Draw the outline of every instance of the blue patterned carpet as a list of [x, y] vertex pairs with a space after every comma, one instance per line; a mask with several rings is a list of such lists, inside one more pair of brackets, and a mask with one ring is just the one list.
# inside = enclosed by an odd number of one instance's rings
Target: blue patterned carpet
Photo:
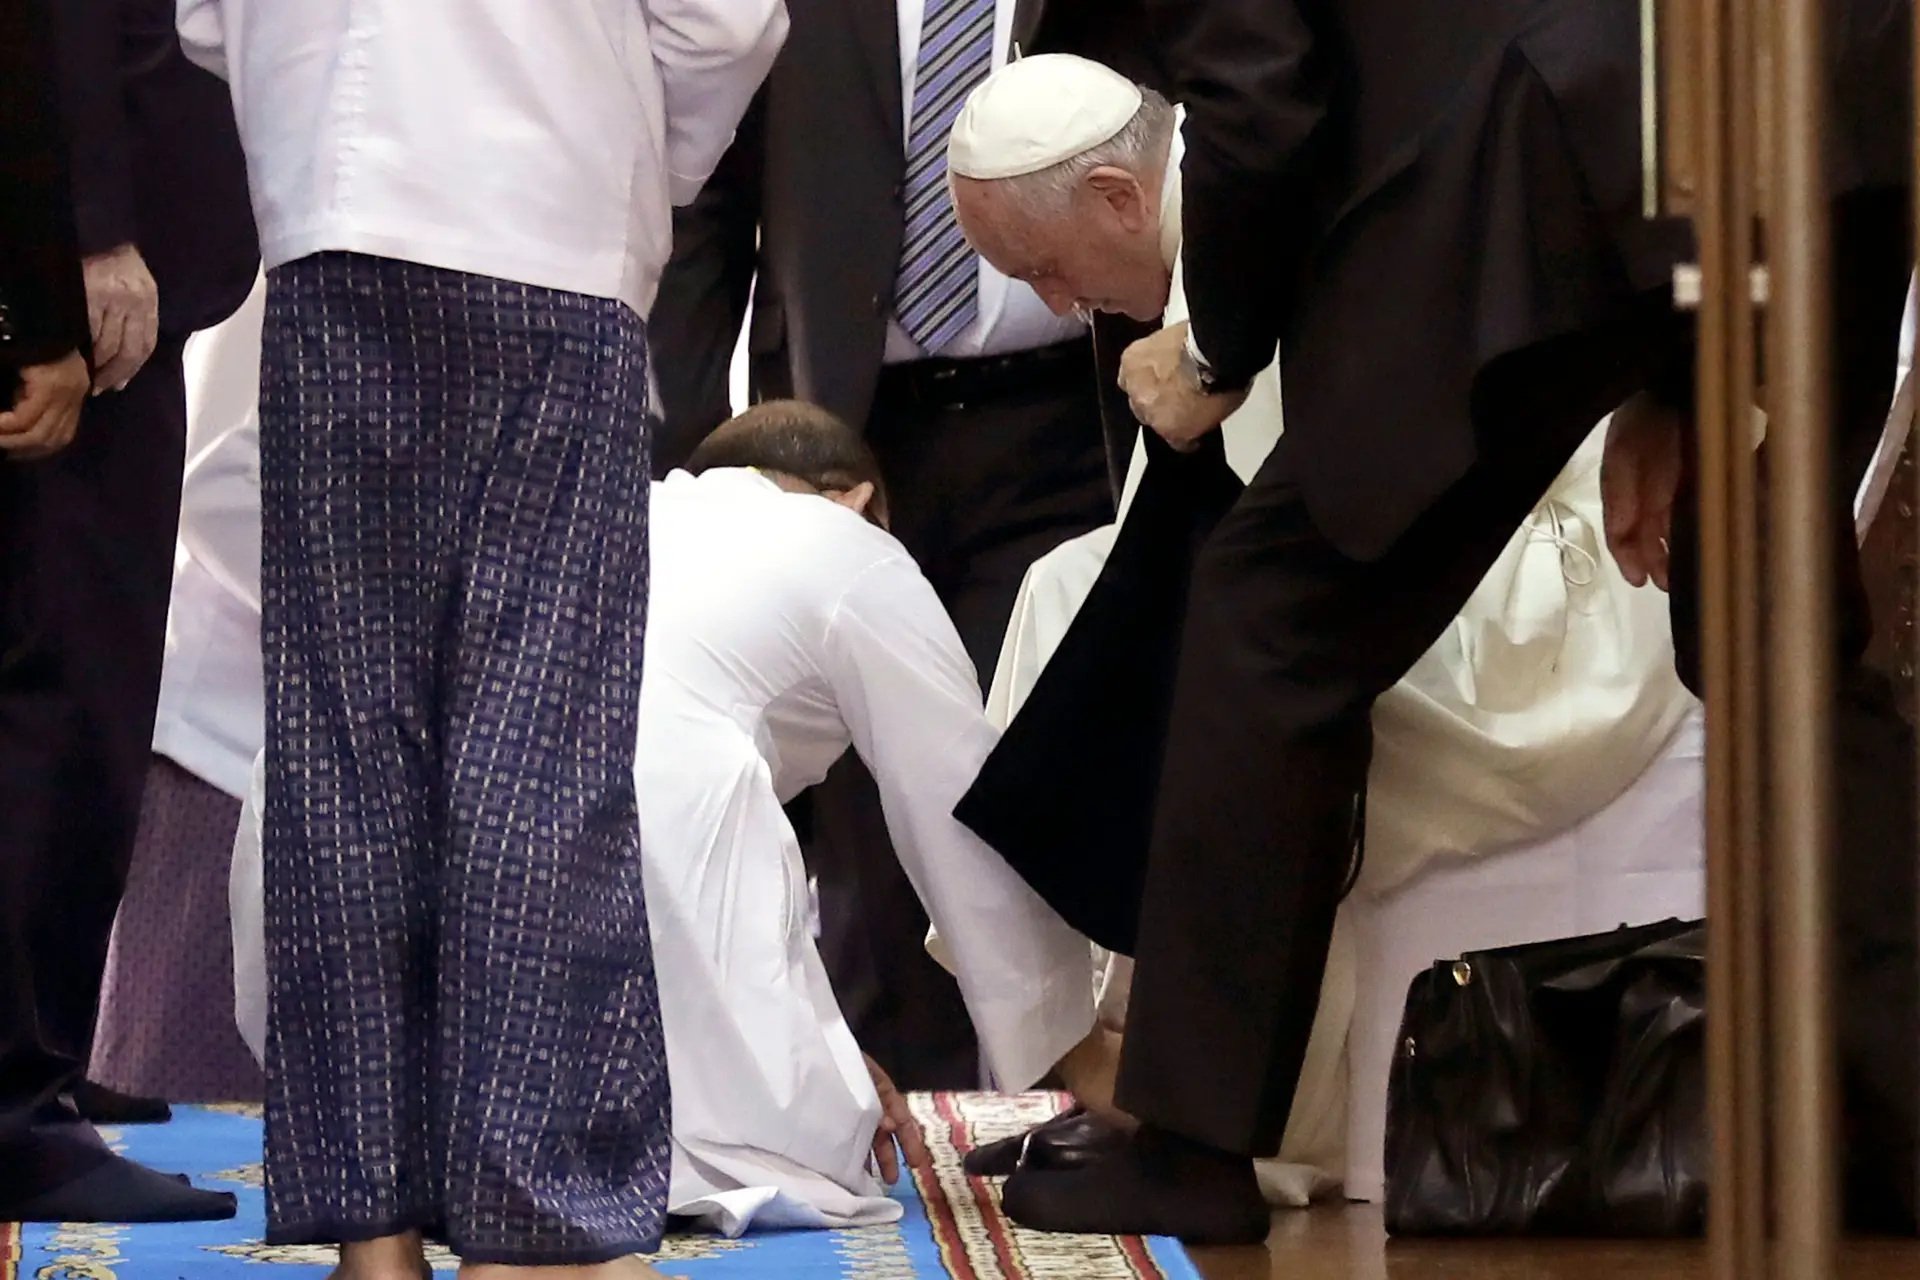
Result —
[[[958, 1160], [973, 1145], [1016, 1131], [1052, 1113], [1059, 1101], [1049, 1096], [936, 1095], [913, 1099], [935, 1153], [936, 1171], [896, 1190], [906, 1209], [900, 1224], [860, 1230], [758, 1234], [734, 1242], [707, 1236], [674, 1236], [654, 1262], [663, 1273], [697, 1280], [1012, 1280], [1042, 1276], [1088, 1280], [1200, 1280], [1175, 1242], [1048, 1236], [1015, 1229], [998, 1214], [995, 1189], [964, 1177]], [[0, 1227], [0, 1280], [223, 1280], [245, 1276], [260, 1280], [323, 1280], [334, 1259], [327, 1249], [270, 1249], [260, 1244], [264, 1219], [259, 1165], [260, 1123], [240, 1110], [181, 1109], [170, 1126], [125, 1128], [106, 1135], [118, 1149], [159, 1169], [192, 1174], [197, 1184], [238, 1194], [241, 1214], [232, 1222], [170, 1226], [29, 1226], [23, 1229]], [[436, 1270], [451, 1272], [456, 1263], [445, 1254], [435, 1258]]]

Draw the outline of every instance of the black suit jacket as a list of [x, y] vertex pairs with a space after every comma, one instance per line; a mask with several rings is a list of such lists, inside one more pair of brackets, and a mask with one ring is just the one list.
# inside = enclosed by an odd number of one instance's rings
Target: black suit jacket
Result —
[[[1692, 254], [1688, 228], [1641, 219], [1639, 6], [1635, 0], [1466, 0], [1439, 6], [1408, 0], [1054, 0], [1036, 33], [1132, 23], [1154, 38], [1157, 72], [1186, 111], [1183, 189], [1185, 287], [1197, 343], [1227, 381], [1251, 378], [1280, 346], [1288, 406], [1288, 463], [1320, 530], [1346, 554], [1377, 557], [1472, 463], [1487, 432], [1525, 429], [1507, 391], [1555, 377], [1557, 360], [1606, 363], [1604, 335], [1633, 311], [1633, 295], [1668, 287], [1672, 268]], [[1911, 93], [1908, 47], [1912, 0], [1827, 0], [1827, 47], [1834, 89], [1828, 157], [1834, 191], [1906, 181]], [[1613, 395], [1583, 367], [1566, 374]]]
[[1172, 97], [1174, 88], [1164, 62], [1162, 41], [1154, 26], [1156, 14], [1135, 0], [1016, 0], [1012, 25], [1012, 41], [1021, 54], [1068, 53], [1104, 63], [1132, 79]]
[[227, 86], [186, 59], [179, 46], [173, 0], [51, 0], [62, 104], [70, 135], [73, 205], [81, 252], [90, 255], [131, 243], [139, 248], [159, 288], [161, 332], [177, 337], [216, 323], [232, 313], [250, 292], [260, 260], [247, 187], [245, 165]]
[[789, 0], [791, 27], [784, 48], [725, 158], [694, 204], [675, 213], [675, 245], [650, 319], [666, 422], [655, 449], [658, 468], [673, 466], [729, 414], [726, 372], [744, 314], [748, 284], [754, 285], [749, 345], [755, 398], [794, 395], [821, 405], [858, 426], [867, 418], [882, 361], [889, 303], [903, 236], [904, 145], [896, 12], [893, 0]]
[[[1406, 89], [1405, 121], [1433, 109], [1433, 120], [1396, 136], [1389, 119], [1349, 118], [1343, 144], [1371, 173], [1328, 216], [1301, 262], [1282, 354], [1292, 466], [1323, 533], [1362, 553], [1380, 550], [1470, 464], [1487, 433], [1530, 430], [1541, 417], [1594, 422], [1660, 367], [1691, 367], [1687, 326], [1644, 305], [1669, 286], [1671, 267], [1691, 252], [1686, 228], [1640, 218], [1638, 18], [1631, 0], [1547, 0], [1485, 54], [1452, 53], [1472, 63], [1450, 91]], [[1184, 457], [1156, 447], [1128, 518], [1095, 587], [956, 814], [998, 850], [1065, 919], [1112, 949], [1131, 952], [1193, 553], [1238, 490], [1217, 451]], [[1835, 0], [1831, 44], [1836, 90], [1830, 180], [1835, 193], [1904, 184], [1910, 107], [1910, 0]], [[1186, 262], [1191, 273], [1197, 249], [1188, 190]]]
[[[896, 0], [788, 0], [792, 26], [782, 53], [720, 166], [693, 205], [675, 212], [674, 249], [650, 319], [666, 421], [654, 447], [657, 470], [677, 465], [729, 412], [728, 365], [753, 291], [748, 342], [755, 399], [792, 395], [822, 405], [857, 426], [868, 418], [883, 359], [888, 317], [904, 229], [905, 146]], [[1131, 74], [1148, 75], [1151, 63], [1133, 54], [1152, 47], [1129, 14], [1121, 24], [1093, 20], [1094, 10], [1067, 5], [1056, 12], [1046, 0], [1022, 0], [1013, 35], [1027, 53], [1043, 47], [1117, 59]]]
[[50, 38], [41, 0], [0, 0], [0, 408], [11, 404], [14, 370], [90, 349], [90, 333], [66, 171], [66, 140], [58, 118]]

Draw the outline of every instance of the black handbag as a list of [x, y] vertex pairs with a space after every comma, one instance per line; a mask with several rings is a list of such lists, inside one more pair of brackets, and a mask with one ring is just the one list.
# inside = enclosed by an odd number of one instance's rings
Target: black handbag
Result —
[[1704, 1065], [1705, 924], [1671, 920], [1605, 934], [1473, 953], [1434, 966], [1411, 983], [1389, 1090], [1385, 1163], [1387, 1228], [1399, 1235], [1474, 1235], [1685, 1236], [1703, 1230], [1709, 1166]]

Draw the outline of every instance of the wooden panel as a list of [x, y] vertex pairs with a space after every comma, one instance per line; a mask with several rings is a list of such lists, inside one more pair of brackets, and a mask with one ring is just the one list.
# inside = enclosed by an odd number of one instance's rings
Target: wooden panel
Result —
[[1667, 215], [1692, 217], [1696, 214], [1701, 161], [1699, 150], [1704, 108], [1700, 98], [1698, 69], [1702, 59], [1701, 6], [1698, 0], [1641, 0], [1643, 51], [1650, 46], [1657, 57], [1656, 93], [1643, 100], [1643, 111], [1652, 110], [1655, 120], [1649, 131], [1643, 118], [1643, 140], [1654, 143], [1655, 156], [1649, 158], [1660, 186], [1658, 211]]
[[[1718, 7], [1713, 0], [1640, 0], [1643, 49], [1643, 71], [1651, 71], [1655, 92], [1642, 98], [1645, 178], [1658, 192], [1648, 203], [1649, 215], [1692, 217], [1697, 214], [1701, 174], [1700, 138], [1709, 121], [1701, 93], [1700, 72], [1705, 40], [1719, 34], [1706, 28], [1707, 15]], [[1755, 7], [1756, 68], [1753, 80], [1756, 116], [1754, 180], [1754, 207], [1765, 209], [1773, 127], [1770, 110], [1771, 42], [1767, 28], [1767, 5]]]

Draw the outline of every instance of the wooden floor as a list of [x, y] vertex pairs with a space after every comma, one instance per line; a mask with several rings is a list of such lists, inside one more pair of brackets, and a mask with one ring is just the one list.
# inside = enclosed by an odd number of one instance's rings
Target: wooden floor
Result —
[[[1207, 1280], [1443, 1280], [1705, 1280], [1704, 1248], [1697, 1244], [1601, 1242], [1493, 1242], [1387, 1241], [1377, 1208], [1356, 1206], [1277, 1214], [1274, 1233], [1265, 1249], [1196, 1251], [1196, 1261]], [[1920, 1242], [1865, 1242], [1850, 1245], [1840, 1275], [1878, 1280], [1920, 1280]]]

